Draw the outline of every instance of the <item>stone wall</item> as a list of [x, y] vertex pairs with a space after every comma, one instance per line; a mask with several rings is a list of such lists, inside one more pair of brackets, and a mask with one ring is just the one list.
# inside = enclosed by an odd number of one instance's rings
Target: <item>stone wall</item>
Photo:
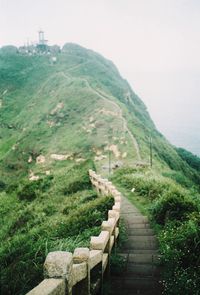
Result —
[[112, 184], [112, 183], [98, 175], [94, 171], [89, 170], [90, 179], [94, 187], [95, 187], [99, 194], [106, 195], [112, 195], [115, 201], [112, 209], [108, 211], [108, 219], [102, 222], [100, 236], [92, 236], [90, 242], [90, 248], [76, 248], [74, 253], [60, 251], [50, 252], [47, 256], [44, 265], [44, 275], [45, 279], [37, 286], [34, 289], [27, 293], [27, 295], [56, 295], [77, 294], [81, 295], [96, 294], [102, 289], [103, 281], [106, 274], [109, 274], [110, 266], [110, 257], [112, 249], [115, 246], [117, 238], [119, 234], [119, 227], [118, 227], [120, 215], [121, 199], [121, 195]]

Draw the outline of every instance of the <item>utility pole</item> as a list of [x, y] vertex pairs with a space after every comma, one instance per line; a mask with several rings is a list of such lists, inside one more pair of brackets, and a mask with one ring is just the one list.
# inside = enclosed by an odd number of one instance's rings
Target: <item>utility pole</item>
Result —
[[152, 153], [152, 137], [150, 132], [149, 142], [149, 146], [150, 152], [149, 150], [150, 154], [150, 166], [152, 169], [153, 164]]
[[109, 163], [109, 168], [108, 166], [109, 170], [109, 176], [111, 172], [111, 152], [109, 147], [108, 153]]

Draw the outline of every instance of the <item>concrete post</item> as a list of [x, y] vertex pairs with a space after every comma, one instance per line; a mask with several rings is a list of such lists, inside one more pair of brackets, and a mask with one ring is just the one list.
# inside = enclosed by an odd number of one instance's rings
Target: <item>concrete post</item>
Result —
[[86, 278], [76, 285], [80, 285], [78, 286], [76, 286], [76, 292], [77, 294], [86, 295], [90, 295], [90, 269], [89, 262], [90, 252], [88, 248], [76, 248], [73, 255], [73, 263], [76, 264], [81, 264], [86, 263], [87, 267], [87, 274]]
[[72, 267], [73, 263], [72, 258], [72, 253], [63, 251], [56, 251], [54, 252], [50, 252], [47, 256], [44, 265], [44, 276], [47, 278], [64, 278], [66, 283], [66, 294], [68, 295], [72, 295]]

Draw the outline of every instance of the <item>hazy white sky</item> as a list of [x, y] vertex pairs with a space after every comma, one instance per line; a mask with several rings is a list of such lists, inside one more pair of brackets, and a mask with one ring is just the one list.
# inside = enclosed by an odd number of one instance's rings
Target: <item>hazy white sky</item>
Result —
[[135, 91], [146, 104], [151, 115], [158, 128], [172, 143], [183, 146], [200, 155], [200, 118], [199, 114], [200, 106], [200, 0], [0, 0], [0, 46], [8, 44], [22, 45], [28, 38], [32, 41], [37, 40], [37, 32], [39, 28], [43, 29], [50, 44], [56, 43], [62, 45], [67, 42], [74, 42], [97, 51], [113, 61], [119, 69], [123, 77], [129, 81]]

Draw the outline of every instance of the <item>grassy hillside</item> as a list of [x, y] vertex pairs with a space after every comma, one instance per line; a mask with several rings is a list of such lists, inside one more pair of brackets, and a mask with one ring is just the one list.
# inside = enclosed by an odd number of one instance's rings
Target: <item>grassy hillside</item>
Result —
[[[122, 79], [114, 64], [95, 52], [73, 44], [65, 44], [62, 53], [57, 55], [57, 62], [53, 63], [50, 56], [28, 56], [17, 54], [10, 54], [0, 53], [0, 98], [1, 102], [0, 113], [0, 158], [3, 177], [14, 173], [16, 177], [27, 174], [30, 169], [42, 173], [42, 169], [35, 165], [36, 158], [40, 155], [44, 156], [43, 170], [49, 170], [55, 162], [51, 160], [51, 154], [64, 154], [73, 160], [79, 161], [88, 157], [92, 157], [99, 168], [108, 164], [108, 150], [111, 145], [113, 163], [119, 161], [125, 163], [136, 162], [149, 163], [149, 137], [152, 136], [154, 165], [161, 170], [173, 169], [182, 172], [193, 181], [199, 182], [199, 178], [196, 172], [177, 152], [156, 129], [146, 110], [145, 105], [132, 90], [126, 80]], [[28, 164], [28, 160], [31, 155], [33, 161]]]
[[[169, 295], [181, 294], [183, 292], [189, 295], [199, 295], [200, 281], [199, 255], [200, 249], [200, 194], [191, 187], [184, 187], [177, 181], [170, 178], [165, 176], [161, 176], [157, 171], [143, 168], [122, 167], [112, 176], [112, 180], [127, 197], [146, 215], [148, 215], [157, 234], [160, 247], [160, 252], [162, 256], [164, 294]], [[132, 188], [136, 190], [133, 192]]]
[[[52, 55], [25, 55], [17, 53], [16, 50], [0, 50], [0, 215], [2, 226], [0, 230], [0, 237], [3, 242], [0, 248], [0, 262], [2, 266], [2, 286], [3, 294], [24, 294], [42, 279], [42, 264], [48, 251], [61, 249], [70, 250], [79, 245], [88, 245], [89, 236], [97, 232], [107, 209], [111, 207], [112, 200], [98, 197], [91, 187], [87, 173], [88, 169], [94, 167], [102, 174], [108, 174], [109, 152], [111, 156], [111, 165], [138, 166], [143, 167], [135, 182], [148, 197], [145, 201], [143, 196], [139, 197], [138, 204], [144, 211], [154, 200], [153, 195], [162, 195], [162, 189], [170, 186], [173, 181], [191, 194], [197, 191], [200, 181], [198, 160], [190, 155], [172, 146], [156, 129], [143, 103], [121, 76], [113, 63], [94, 52], [74, 44], [66, 44], [61, 53], [56, 54], [56, 61], [52, 59]], [[153, 170], [149, 168], [149, 142], [152, 137]], [[127, 187], [130, 175], [124, 179], [116, 178], [119, 185]], [[145, 177], [143, 168], [148, 172]]]
[[2, 294], [24, 294], [39, 283], [43, 278], [43, 263], [48, 252], [58, 250], [63, 250], [72, 251], [79, 246], [89, 247], [90, 235], [98, 235], [100, 231], [100, 226], [103, 220], [107, 218], [107, 212], [112, 206], [113, 200], [107, 197], [98, 197], [96, 193], [92, 188], [88, 175], [88, 169], [92, 167], [91, 163], [87, 162], [83, 164], [70, 165], [56, 169], [52, 175], [44, 177], [37, 181], [27, 182], [27, 180], [22, 180], [16, 189], [0, 193], [0, 217], [1, 221], [0, 238], [2, 242], [0, 249], [1, 279], [1, 290]]

